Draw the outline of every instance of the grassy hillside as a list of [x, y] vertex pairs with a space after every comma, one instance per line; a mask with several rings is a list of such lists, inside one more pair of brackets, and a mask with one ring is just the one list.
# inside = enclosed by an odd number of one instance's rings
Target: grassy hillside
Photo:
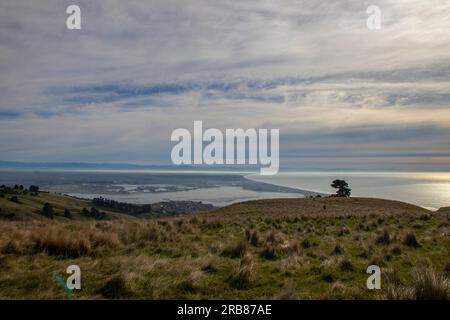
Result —
[[[105, 219], [123, 218], [127, 216], [93, 205], [91, 201], [85, 200], [53, 193], [40, 191], [36, 196], [31, 193], [13, 195], [15, 194], [3, 194], [3, 197], [0, 197], [0, 217], [6, 218], [12, 214], [13, 219], [19, 220], [42, 219], [47, 220], [47, 218], [42, 215], [42, 209], [45, 203], [49, 203], [53, 206], [55, 214], [55, 219], [63, 219], [63, 214], [65, 209], [69, 209], [74, 219], [88, 219], [81, 214], [82, 209], [85, 208], [89, 209], [93, 207], [106, 213]], [[10, 200], [12, 196], [17, 196], [19, 203], [14, 202]]]
[[[0, 221], [0, 299], [42, 299], [96, 299], [109, 298], [132, 299], [215, 299], [219, 298], [240, 299], [322, 299], [449, 298], [448, 277], [450, 273], [450, 214], [445, 211], [434, 213], [412, 205], [388, 200], [353, 198], [348, 199], [323, 198], [319, 199], [291, 199], [252, 201], [233, 205], [207, 213], [185, 216], [143, 220], [73, 221], [63, 219], [31, 221]], [[65, 269], [72, 264], [80, 265], [82, 275], [82, 290], [70, 297], [54, 278], [55, 271], [65, 275]], [[382, 267], [382, 290], [366, 289], [366, 269], [371, 263]]]

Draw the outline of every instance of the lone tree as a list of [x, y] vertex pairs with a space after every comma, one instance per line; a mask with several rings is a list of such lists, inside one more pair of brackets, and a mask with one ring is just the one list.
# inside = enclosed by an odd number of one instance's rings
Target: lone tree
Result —
[[348, 183], [344, 180], [334, 180], [330, 186], [336, 189], [337, 189], [336, 196], [339, 197], [350, 197], [351, 193], [351, 189], [349, 187]]
[[72, 215], [70, 210], [66, 208], [64, 211], [64, 217], [70, 219], [72, 219]]
[[48, 203], [45, 203], [42, 210], [43, 215], [51, 219], [53, 219], [54, 211], [52, 205]]

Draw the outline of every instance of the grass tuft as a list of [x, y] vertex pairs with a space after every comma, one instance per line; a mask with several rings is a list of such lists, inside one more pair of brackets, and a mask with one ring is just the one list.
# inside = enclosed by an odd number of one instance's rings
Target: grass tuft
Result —
[[49, 229], [51, 230], [45, 231], [41, 236], [40, 234], [34, 235], [34, 247], [37, 252], [44, 252], [52, 256], [60, 256], [68, 258], [76, 258], [82, 256], [89, 255], [91, 252], [91, 246], [87, 239], [81, 234], [69, 234], [63, 230], [54, 228]]
[[347, 258], [343, 258], [339, 263], [339, 268], [340, 270], [345, 272], [349, 272], [354, 270], [354, 268], [353, 264], [351, 260]]
[[239, 258], [244, 256], [247, 251], [248, 247], [247, 243], [245, 241], [241, 240], [235, 244], [230, 245], [225, 248], [222, 252], [222, 256], [233, 258]]
[[449, 279], [430, 268], [423, 268], [415, 271], [414, 276], [415, 283], [414, 290], [416, 300], [447, 300], [449, 297]]
[[99, 289], [99, 293], [105, 298], [110, 299], [117, 299], [121, 298], [126, 295], [128, 290], [127, 289], [126, 283], [123, 277], [119, 275], [113, 277], [107, 281], [103, 287]]
[[336, 244], [333, 250], [332, 254], [339, 255], [343, 253], [344, 252], [344, 248], [343, 247], [340, 243], [336, 243]]
[[245, 237], [248, 242], [252, 245], [254, 246], [258, 246], [259, 242], [259, 235], [257, 230], [251, 229], [246, 229], [245, 232]]
[[406, 246], [415, 248], [419, 248], [420, 246], [420, 245], [416, 238], [415, 234], [411, 232], [408, 232], [405, 236], [403, 240], [403, 244]]
[[387, 229], [383, 229], [382, 233], [375, 238], [375, 243], [379, 245], [389, 245], [391, 242], [391, 237]]
[[242, 289], [246, 288], [250, 285], [253, 272], [254, 264], [251, 255], [247, 254], [246, 255], [242, 257], [239, 267], [235, 274], [231, 276], [230, 280], [230, 285], [234, 288], [238, 289]]
[[190, 274], [187, 278], [180, 282], [178, 286], [179, 289], [185, 292], [195, 293], [198, 290], [200, 281], [202, 277], [202, 273], [199, 271], [194, 271], [194, 272]]

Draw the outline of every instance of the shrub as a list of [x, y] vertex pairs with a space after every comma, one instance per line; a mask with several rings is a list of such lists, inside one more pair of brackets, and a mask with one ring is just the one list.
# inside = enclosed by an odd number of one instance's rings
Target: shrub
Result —
[[341, 260], [339, 264], [339, 269], [342, 271], [353, 271], [354, 269], [354, 267], [350, 259], [345, 258]]
[[298, 241], [296, 240], [290, 240], [292, 241], [285, 242], [285, 243], [281, 245], [281, 249], [283, 252], [284, 253], [290, 255], [295, 255], [299, 253], [300, 251], [300, 245]]
[[72, 219], [72, 215], [70, 210], [69, 209], [65, 209], [64, 212], [64, 217], [68, 219]]
[[265, 244], [263, 249], [260, 254], [261, 257], [270, 260], [274, 260], [276, 257], [276, 249], [274, 245], [270, 244]]
[[309, 240], [308, 239], [304, 239], [301, 243], [301, 246], [306, 249], [306, 248], [310, 248], [311, 246], [311, 244]]
[[346, 227], [344, 227], [340, 229], [337, 235], [339, 236], [337, 237], [341, 237], [350, 233], [350, 230]]
[[408, 232], [405, 236], [403, 240], [403, 243], [405, 246], [417, 248], [421, 246], [420, 245], [417, 240], [415, 234], [411, 232]]
[[323, 275], [319, 278], [323, 281], [330, 283], [332, 283], [335, 279], [333, 275], [329, 273]]
[[245, 237], [248, 242], [254, 246], [258, 246], [259, 240], [259, 238], [258, 231], [254, 230], [246, 229], [245, 232]]
[[391, 253], [395, 255], [400, 255], [402, 252], [401, 248], [399, 247], [401, 246], [396, 246], [391, 249]]
[[247, 251], [247, 243], [244, 241], [239, 241], [239, 242], [233, 245], [231, 245], [227, 247], [223, 250], [221, 255], [224, 256], [232, 258], [236, 258], [243, 257], [244, 255]]
[[183, 225], [184, 221], [182, 220], [177, 220], [176, 223], [177, 226], [180, 227]]
[[12, 196], [9, 200], [12, 202], [19, 204], [21, 204], [21, 203], [18, 198], [17, 196]]
[[343, 253], [344, 251], [344, 250], [343, 246], [338, 243], [337, 243], [334, 248], [332, 253], [338, 255]]
[[265, 244], [275, 244], [279, 242], [279, 240], [276, 235], [275, 232], [271, 231], [267, 234], [267, 236], [265, 242]]
[[114, 276], [114, 277], [108, 280], [105, 284], [99, 291], [100, 294], [104, 297], [110, 299], [117, 299], [125, 295], [127, 292], [126, 284], [124, 278], [121, 276]]
[[387, 229], [384, 229], [381, 234], [376, 237], [375, 239], [375, 243], [378, 244], [387, 245], [391, 243], [391, 238], [389, 233]]
[[17, 254], [21, 253], [21, 251], [16, 241], [9, 240], [9, 241], [4, 244], [0, 247], [0, 253], [5, 254]]
[[11, 213], [1, 212], [1, 208], [0, 211], [0, 219], [13, 220], [16, 218], [16, 214], [15, 213]]

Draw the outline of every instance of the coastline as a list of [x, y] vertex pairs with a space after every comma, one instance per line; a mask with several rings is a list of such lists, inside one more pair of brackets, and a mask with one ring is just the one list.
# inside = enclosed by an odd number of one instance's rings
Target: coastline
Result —
[[[25, 170], [21, 169], [7, 170], [0, 169], [0, 183], [5, 184], [20, 183], [25, 185], [36, 184], [49, 191], [69, 194], [86, 198], [101, 196], [108, 198], [117, 196], [117, 200], [127, 202], [144, 203], [174, 200], [186, 200], [201, 201], [219, 206], [247, 200], [282, 197], [305, 197], [331, 194], [335, 191], [328, 187], [332, 179], [344, 179], [349, 182], [353, 196], [379, 198], [403, 201], [434, 210], [450, 205], [448, 198], [450, 191], [450, 174], [438, 174], [434, 172], [305, 172], [296, 171], [282, 172], [275, 176], [261, 176], [253, 172], [208, 170], [103, 170], [41, 169]], [[116, 185], [134, 185], [138, 190], [119, 190]], [[112, 188], [101, 188], [101, 183], [109, 184]], [[159, 188], [163, 184], [172, 186]], [[105, 189], [113, 190], [104, 193]]]
[[219, 207], [242, 201], [272, 198], [293, 198], [315, 196], [319, 194], [307, 190], [285, 187], [267, 183], [254, 181], [245, 178], [246, 173], [226, 172], [204, 172], [198, 173], [171, 171], [143, 171], [138, 172], [120, 171], [74, 171], [68, 170], [48, 171], [44, 170], [34, 171], [19, 171], [0, 171], [0, 183], [8, 184], [39, 185], [42, 190], [64, 194], [86, 199], [91, 199], [97, 197], [102, 197], [118, 201], [139, 204], [147, 204], [168, 201], [200, 201]]

